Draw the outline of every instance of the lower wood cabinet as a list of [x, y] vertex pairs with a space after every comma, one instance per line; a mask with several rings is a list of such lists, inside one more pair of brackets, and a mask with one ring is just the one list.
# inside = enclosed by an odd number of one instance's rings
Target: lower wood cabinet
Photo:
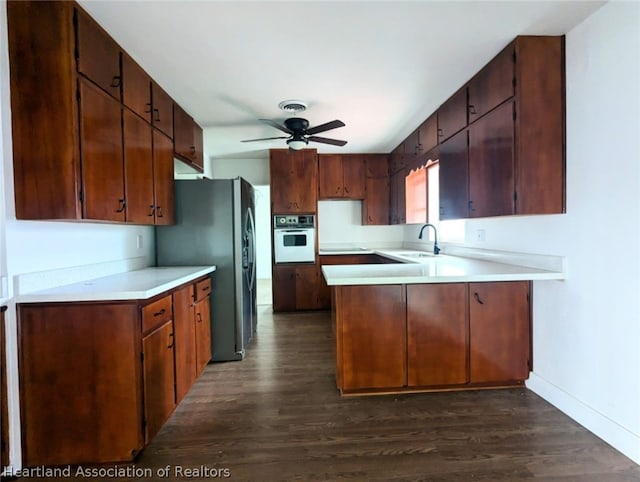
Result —
[[158, 432], [174, 410], [176, 405], [174, 385], [175, 385], [174, 356], [174, 332], [173, 321], [169, 320], [146, 336], [142, 337], [144, 399], [145, 421], [145, 443], [149, 443]]
[[322, 308], [322, 302], [320, 298], [321, 285], [320, 284], [320, 269], [318, 265], [314, 264], [298, 265], [273, 265], [273, 312], [301, 311], [306, 310], [316, 310]]
[[521, 385], [528, 377], [531, 368], [531, 350], [530, 281], [515, 281], [509, 282], [343, 286], [334, 287], [333, 315], [336, 337], [337, 386], [344, 393], [356, 393], [450, 389]]
[[[205, 278], [148, 300], [22, 304], [18, 305], [19, 363], [23, 463], [26, 467], [73, 464], [130, 461], [152, 440], [192, 385], [211, 357], [211, 340], [208, 308], [211, 279]], [[209, 288], [195, 303], [196, 289], [202, 283]]]
[[468, 330], [467, 285], [463, 283], [453, 284], [407, 285], [407, 340], [408, 386], [434, 386], [467, 383], [468, 348]]

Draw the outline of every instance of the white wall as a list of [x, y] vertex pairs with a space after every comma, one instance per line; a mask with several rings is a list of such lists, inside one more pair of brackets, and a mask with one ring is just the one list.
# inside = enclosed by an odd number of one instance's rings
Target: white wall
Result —
[[[567, 256], [568, 280], [534, 282], [533, 321], [534, 370], [528, 386], [613, 446], [640, 464], [640, 114], [640, 4], [635, 2], [610, 2], [566, 35], [567, 175], [567, 213], [563, 215], [496, 218], [465, 221], [466, 246]], [[474, 240], [477, 229], [485, 229], [486, 242], [480, 244]]]
[[[13, 285], [14, 278], [20, 274], [124, 260], [137, 257], [144, 257], [152, 264], [154, 256], [153, 228], [149, 227], [78, 223], [16, 221], [15, 216], [12, 160], [11, 128], [6, 18], [6, 0], [0, 0], [0, 112], [1, 126], [0, 145], [0, 275], [5, 271], [8, 278], [8, 303], [6, 331], [7, 345], [7, 369], [9, 400], [10, 461], [14, 468], [20, 467], [19, 409], [17, 371], [17, 352], [16, 321]], [[137, 239], [139, 235], [143, 237], [143, 246], [137, 249]], [[34, 142], [38, 142], [37, 132], [34, 132]], [[6, 250], [6, 263], [2, 252]]]
[[330, 244], [357, 245], [368, 247], [398, 246], [402, 243], [404, 231], [404, 225], [384, 226], [374, 226], [362, 225], [362, 201], [342, 200], [318, 201], [318, 213], [317, 217], [318, 233], [319, 246]]
[[211, 159], [211, 174], [213, 178], [223, 179], [234, 178], [239, 176], [244, 178], [254, 186], [261, 185], [269, 185], [269, 162], [267, 158], [263, 159]]
[[255, 211], [256, 233], [256, 258], [257, 278], [262, 279], [271, 279], [272, 275], [271, 266], [271, 223], [270, 200], [270, 186], [254, 186], [255, 194]]

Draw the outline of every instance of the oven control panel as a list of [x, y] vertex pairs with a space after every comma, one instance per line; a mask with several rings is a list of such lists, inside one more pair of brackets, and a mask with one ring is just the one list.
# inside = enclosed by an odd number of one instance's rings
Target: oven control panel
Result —
[[315, 227], [315, 215], [296, 215], [284, 214], [282, 215], [274, 215], [274, 228], [278, 229], [287, 228], [311, 228]]

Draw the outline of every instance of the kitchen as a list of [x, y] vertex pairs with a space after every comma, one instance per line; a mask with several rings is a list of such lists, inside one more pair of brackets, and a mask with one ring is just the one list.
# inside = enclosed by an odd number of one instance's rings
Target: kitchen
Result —
[[[542, 282], [535, 284], [534, 329], [535, 370], [529, 381], [529, 387], [637, 462], [640, 424], [636, 407], [640, 404], [637, 294], [640, 267], [638, 261], [638, 174], [637, 117], [629, 95], [637, 101], [638, 69], [635, 30], [637, 11], [628, 5], [607, 4], [567, 33], [567, 214], [561, 215], [490, 218], [464, 221], [464, 245], [486, 249], [567, 256], [568, 262], [567, 280]], [[13, 279], [16, 275], [90, 265], [127, 264], [128, 259], [142, 257], [153, 263], [153, 227], [26, 221], [15, 221], [6, 49], [3, 54], [2, 99], [3, 178], [2, 255], [3, 294], [8, 300], [8, 339], [15, 335]], [[368, 243], [371, 231], [395, 241], [416, 242], [419, 226], [362, 227], [345, 213], [351, 207], [339, 208], [339, 203], [320, 207], [320, 234], [327, 233], [326, 242], [344, 242], [339, 233], [349, 233], [349, 241]], [[628, 52], [629, 63], [617, 62], [611, 52]], [[325, 212], [342, 222], [332, 227], [322, 218]], [[15, 358], [15, 338], [8, 345], [8, 354]], [[485, 241], [476, 240], [477, 230], [484, 230]], [[18, 433], [14, 423], [10, 429], [14, 440]], [[8, 405], [17, 406], [15, 391]], [[396, 142], [404, 137], [400, 132], [394, 132]], [[8, 370], [15, 370], [15, 362], [8, 361]], [[251, 180], [256, 184], [266, 184], [264, 180]], [[209, 167], [215, 173], [217, 160]], [[15, 383], [15, 373], [8, 378]]]

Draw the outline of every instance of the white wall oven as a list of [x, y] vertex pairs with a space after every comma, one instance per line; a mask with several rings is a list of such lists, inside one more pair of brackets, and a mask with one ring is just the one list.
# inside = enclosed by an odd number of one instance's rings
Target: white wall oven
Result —
[[315, 215], [274, 215], [274, 256], [276, 264], [285, 263], [315, 263]]

